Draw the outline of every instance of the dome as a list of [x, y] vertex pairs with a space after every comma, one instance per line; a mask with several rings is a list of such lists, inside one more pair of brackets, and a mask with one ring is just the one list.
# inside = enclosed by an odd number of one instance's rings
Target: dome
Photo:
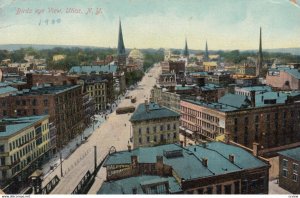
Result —
[[143, 59], [143, 55], [140, 50], [139, 50], [135, 48], [132, 50], [131, 50], [128, 56], [129, 58], [138, 59]]

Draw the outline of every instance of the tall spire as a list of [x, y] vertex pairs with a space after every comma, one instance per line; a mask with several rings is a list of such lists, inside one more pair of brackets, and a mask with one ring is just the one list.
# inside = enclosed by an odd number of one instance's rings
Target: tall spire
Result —
[[187, 38], [185, 38], [185, 47], [183, 52], [183, 56], [188, 57], [189, 55], [188, 45], [187, 42]]
[[261, 76], [261, 72], [263, 64], [263, 60], [262, 47], [262, 30], [260, 26], [260, 31], [259, 46], [258, 59], [257, 63], [256, 74], [257, 76]]
[[206, 45], [205, 49], [204, 60], [207, 61], [209, 60], [208, 45], [206, 40]]
[[117, 54], [120, 55], [124, 55], [125, 53], [125, 46], [123, 40], [122, 28], [121, 24], [121, 20], [119, 18], [119, 30], [118, 41], [118, 45]]

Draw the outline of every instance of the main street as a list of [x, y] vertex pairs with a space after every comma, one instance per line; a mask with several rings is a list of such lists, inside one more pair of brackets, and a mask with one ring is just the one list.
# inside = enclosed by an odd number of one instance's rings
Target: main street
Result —
[[[63, 172], [63, 177], [61, 177], [61, 171], [60, 167], [56, 168], [53, 172], [49, 173], [43, 182], [43, 187], [56, 175], [61, 179], [57, 186], [53, 190], [50, 194], [70, 194], [74, 189], [89, 169], [91, 173], [94, 169], [94, 146], [97, 146], [97, 165], [105, 157], [111, 147], [114, 146], [117, 151], [127, 149], [128, 142], [130, 138], [130, 130], [131, 126], [129, 119], [132, 114], [126, 114], [116, 115], [115, 111], [108, 115], [107, 120], [94, 131], [85, 143], [81, 145], [66, 159], [62, 162]], [[125, 99], [120, 102], [119, 107], [133, 105], [135, 107], [147, 99], [149, 100], [151, 88], [156, 84], [156, 80], [160, 73], [160, 69], [158, 65], [156, 65], [147, 73], [145, 75], [140, 83], [139, 83], [137, 88], [128, 92], [128, 96], [136, 97], [136, 103], [131, 103], [130, 99]], [[95, 183], [90, 191], [92, 193], [96, 193], [101, 184], [105, 178], [105, 172], [101, 169], [96, 178]]]

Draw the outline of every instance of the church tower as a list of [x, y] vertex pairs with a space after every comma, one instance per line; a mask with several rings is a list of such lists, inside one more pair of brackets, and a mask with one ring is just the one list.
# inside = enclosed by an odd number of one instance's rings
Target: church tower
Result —
[[188, 48], [187, 39], [185, 39], [185, 47], [183, 53], [183, 57], [187, 58], [188, 60], [189, 56], [189, 52]]
[[124, 71], [126, 68], [126, 55], [125, 46], [124, 44], [122, 31], [121, 20], [119, 22], [119, 28], [118, 43], [117, 54], [118, 68], [120, 71]]
[[209, 61], [209, 57], [208, 48], [207, 40], [206, 43], [206, 44], [204, 56], [204, 61]]
[[262, 73], [261, 72], [263, 65], [263, 61], [262, 46], [262, 31], [260, 26], [260, 34], [259, 43], [259, 47], [258, 58], [256, 68], [256, 76], [261, 77]]

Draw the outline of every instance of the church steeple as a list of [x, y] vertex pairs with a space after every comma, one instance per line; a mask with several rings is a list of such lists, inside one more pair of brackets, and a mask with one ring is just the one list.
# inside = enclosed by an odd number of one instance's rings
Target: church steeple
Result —
[[119, 20], [119, 28], [118, 43], [118, 47], [117, 52], [118, 56], [120, 55], [124, 55], [125, 53], [125, 46], [123, 40], [122, 28], [121, 24], [121, 20]]
[[188, 58], [189, 56], [189, 52], [188, 48], [187, 39], [185, 39], [185, 47], [183, 52], [183, 56]]
[[263, 64], [263, 60], [262, 47], [262, 30], [260, 26], [260, 31], [259, 46], [258, 59], [256, 69], [256, 76], [262, 77], [261, 76], [261, 72]]
[[208, 47], [207, 40], [206, 42], [205, 50], [204, 59], [206, 61], [210, 60], [209, 59]]

